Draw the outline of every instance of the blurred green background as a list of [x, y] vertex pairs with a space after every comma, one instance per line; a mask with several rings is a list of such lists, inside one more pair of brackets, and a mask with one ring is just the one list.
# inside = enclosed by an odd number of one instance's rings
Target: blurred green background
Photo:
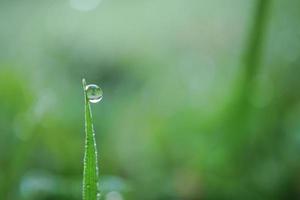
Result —
[[84, 101], [81, 83], [83, 76], [90, 83], [99, 84], [105, 93], [101, 103], [92, 106], [100, 161], [100, 186], [103, 200], [257, 200], [300, 199], [300, 0], [294, 0], [126, 0], [68, 0], [36, 1], [0, 0], [0, 200], [48, 200], [52, 199], [81, 200], [81, 189], [84, 143]]

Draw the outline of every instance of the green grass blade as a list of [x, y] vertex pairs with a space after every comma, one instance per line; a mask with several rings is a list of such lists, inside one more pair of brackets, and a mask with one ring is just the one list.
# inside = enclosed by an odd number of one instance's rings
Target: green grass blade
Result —
[[98, 181], [98, 171], [97, 152], [95, 136], [92, 120], [92, 117], [90, 104], [87, 97], [85, 89], [86, 85], [85, 79], [82, 80], [83, 85], [85, 101], [85, 149], [84, 160], [83, 181], [83, 200], [97, 200], [98, 193], [98, 189], [97, 185]]

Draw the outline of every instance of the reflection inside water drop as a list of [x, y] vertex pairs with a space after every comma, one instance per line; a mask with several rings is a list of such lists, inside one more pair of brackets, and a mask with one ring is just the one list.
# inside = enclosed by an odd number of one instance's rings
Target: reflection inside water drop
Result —
[[116, 191], [112, 191], [110, 192], [106, 195], [106, 196], [105, 200], [123, 200], [123, 196], [121, 195], [122, 194]]
[[94, 84], [89, 84], [91, 85], [87, 85], [85, 89], [86, 90], [86, 94], [89, 101], [89, 102], [93, 103], [97, 103], [101, 100], [103, 96], [103, 92], [100, 87]]

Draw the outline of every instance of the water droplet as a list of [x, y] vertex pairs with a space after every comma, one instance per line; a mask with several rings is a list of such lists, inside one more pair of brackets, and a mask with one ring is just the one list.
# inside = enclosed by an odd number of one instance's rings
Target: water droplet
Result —
[[91, 85], [87, 85], [85, 89], [86, 91], [87, 97], [89, 101], [89, 102], [93, 103], [97, 103], [101, 100], [103, 96], [103, 92], [100, 87], [94, 84], [89, 84]]

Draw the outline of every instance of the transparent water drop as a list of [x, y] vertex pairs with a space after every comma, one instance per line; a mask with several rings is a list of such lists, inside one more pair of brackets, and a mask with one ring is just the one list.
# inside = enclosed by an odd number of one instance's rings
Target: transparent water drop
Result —
[[100, 102], [103, 96], [103, 92], [100, 87], [94, 84], [90, 84], [86, 86], [85, 91], [86, 89], [86, 94], [89, 101], [89, 102], [93, 103], [97, 103]]

